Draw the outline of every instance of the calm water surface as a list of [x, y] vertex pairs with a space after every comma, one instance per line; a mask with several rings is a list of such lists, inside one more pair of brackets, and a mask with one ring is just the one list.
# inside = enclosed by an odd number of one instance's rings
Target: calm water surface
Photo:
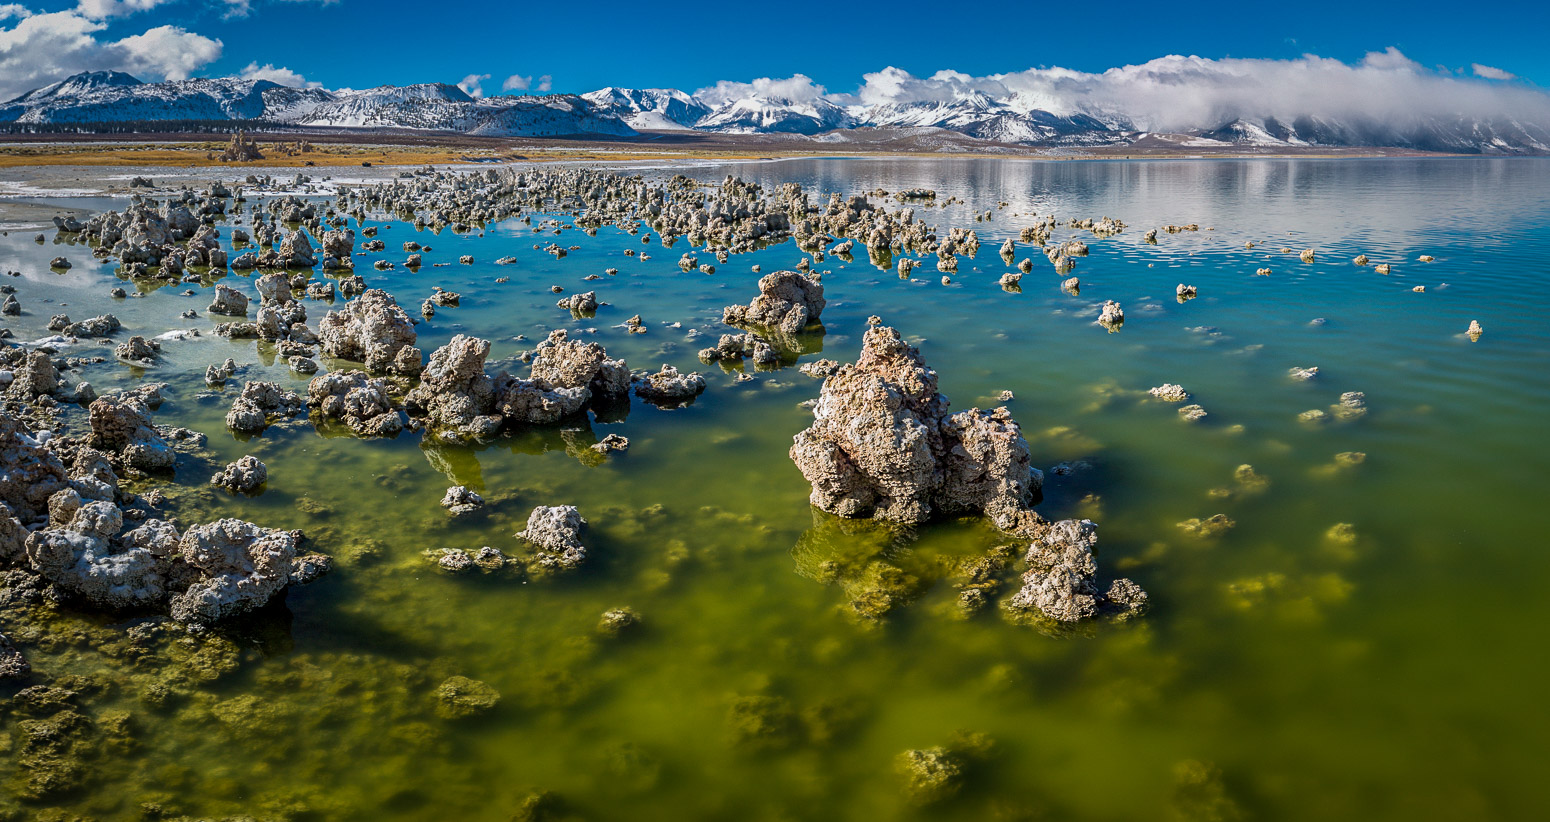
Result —
[[[216, 638], [141, 659], [114, 644], [125, 626], [68, 610], [6, 617], [40, 675], [67, 678], [101, 727], [128, 713], [129, 742], [94, 753], [75, 793], [37, 803], [0, 799], [14, 817], [129, 819], [168, 816], [389, 820], [534, 818], [527, 797], [548, 790], [564, 803], [557, 818], [659, 819], [1526, 819], [1542, 813], [1546, 617], [1550, 372], [1550, 160], [1083, 162], [834, 159], [707, 167], [689, 173], [712, 183], [727, 175], [847, 193], [929, 187], [967, 204], [916, 210], [928, 223], [976, 228], [983, 247], [945, 286], [929, 262], [907, 281], [858, 257], [819, 262], [829, 302], [819, 356], [852, 361], [872, 313], [918, 343], [955, 408], [988, 407], [1006, 389], [1039, 465], [1086, 464], [1047, 481], [1044, 515], [1089, 517], [1101, 524], [1100, 575], [1132, 577], [1152, 594], [1145, 619], [1052, 635], [1006, 621], [996, 607], [965, 620], [956, 611], [956, 567], [1007, 540], [971, 518], [899, 533], [816, 515], [786, 452], [820, 384], [789, 367], [745, 381], [694, 356], [721, 333], [720, 307], [752, 297], [758, 274], [792, 266], [803, 256], [791, 243], [731, 259], [710, 276], [677, 269], [680, 253], [612, 229], [552, 237], [513, 220], [477, 236], [431, 235], [388, 221], [386, 259], [408, 238], [433, 246], [420, 273], [359, 271], [411, 309], [439, 284], [463, 295], [418, 328], [426, 353], [460, 332], [494, 339], [492, 361], [514, 355], [555, 327], [588, 333], [637, 369], [669, 364], [708, 374], [710, 389], [690, 407], [666, 412], [636, 401], [624, 417], [524, 432], [475, 448], [354, 438], [299, 422], [239, 440], [221, 422], [242, 378], [306, 386], [264, 347], [214, 337], [214, 318], [178, 319], [208, 304], [213, 282], [110, 301], [113, 270], [18, 225], [0, 243], [0, 268], [21, 270], [19, 339], [41, 338], [50, 314], [118, 314], [132, 334], [201, 327], [204, 339], [165, 343], [165, 363], [150, 372], [107, 363], [81, 372], [100, 390], [151, 380], [172, 383], [156, 420], [209, 433], [207, 454], [180, 457], [171, 507], [186, 524], [225, 515], [304, 530], [339, 561], [335, 573]], [[576, 504], [591, 524], [589, 566], [560, 582], [444, 575], [423, 554], [444, 547], [521, 549], [514, 535], [537, 504]], [[1038, 252], [1018, 294], [1001, 289], [998, 247], [1038, 215], [1124, 219], [1128, 231], [1088, 240], [1074, 297]], [[964, 730], [995, 740], [954, 800], [919, 808], [905, 799], [900, 752], [950, 743]], [[482, 679], [503, 695], [495, 712], [465, 723], [438, 718], [432, 691], [452, 674]], [[217, 466], [250, 452], [269, 464], [269, 486], [257, 498], [215, 494], [203, 486]], [[582, 321], [556, 308], [549, 286], [596, 291], [609, 305]], [[1192, 425], [1145, 390], [1180, 382], [1210, 414]], [[437, 504], [450, 484], [468, 484], [492, 503], [455, 523]], [[909, 600], [875, 623], [848, 603], [885, 583]], [[643, 615], [640, 632], [615, 641], [596, 634], [600, 613], [623, 605]], [[1313, 426], [1297, 418], [1365, 391], [1369, 414]], [[203, 366], [232, 356], [243, 366], [233, 387], [205, 392]], [[1238, 525], [1215, 540], [1188, 535], [1177, 523], [1223, 513]], [[1092, 323], [1105, 298], [1122, 302], [1129, 321], [1114, 335]], [[629, 437], [630, 451], [599, 462], [584, 447], [611, 432]], [[21, 730], [11, 718], [1, 777], [15, 781]], [[1144, 230], [1171, 223], [1202, 227], [1144, 244]], [[1256, 494], [1233, 479], [1243, 463], [1270, 482]], [[532, 248], [551, 241], [582, 246], [561, 261]], [[1350, 261], [1360, 253], [1394, 266], [1387, 277]], [[651, 330], [632, 336], [617, 325], [639, 312]], [[59, 207], [122, 208], [122, 201], [59, 201]], [[1290, 366], [1319, 366], [1317, 380], [1289, 380]], [[58, 253], [78, 263], [62, 277], [46, 270]], [[1176, 284], [1197, 285], [1200, 298], [1177, 303]], [[257, 299], [249, 276], [222, 280]], [[1472, 318], [1486, 329], [1477, 343], [1462, 334]], [[1318, 249], [1311, 265], [1279, 249]], [[469, 253], [477, 265], [435, 268]]]

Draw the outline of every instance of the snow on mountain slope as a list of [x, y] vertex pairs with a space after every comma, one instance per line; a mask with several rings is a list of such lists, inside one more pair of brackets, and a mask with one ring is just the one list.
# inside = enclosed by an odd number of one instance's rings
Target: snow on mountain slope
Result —
[[142, 121], [254, 119], [266, 117], [272, 105], [294, 110], [331, 97], [326, 91], [287, 88], [266, 80], [228, 79], [198, 79], [159, 83], [143, 83], [132, 76], [118, 72], [94, 72], [75, 75], [61, 82], [25, 94], [0, 107], [0, 122], [39, 123], [84, 123]]
[[297, 89], [258, 79], [200, 79], [146, 84], [129, 75], [116, 72], [82, 73], [23, 95], [0, 106], [0, 123], [53, 124], [191, 120], [254, 120], [313, 126], [422, 129], [511, 136], [543, 136], [597, 134], [628, 136], [635, 132], [617, 117], [596, 111], [588, 102], [577, 96], [505, 97], [477, 101], [452, 84], [424, 84], [337, 93], [319, 89]]
[[692, 95], [673, 89], [632, 89], [610, 87], [580, 95], [600, 112], [617, 115], [636, 129], [665, 130], [679, 130], [691, 128], [710, 112], [710, 107]]
[[[726, 83], [693, 95], [676, 89], [610, 87], [583, 94], [474, 99], [454, 85], [436, 83], [340, 92], [285, 87], [269, 81], [232, 78], [143, 83], [129, 74], [103, 71], [78, 74], [0, 105], [0, 124], [89, 124], [179, 120], [256, 120], [303, 126], [440, 130], [501, 136], [634, 135], [636, 129], [809, 136], [856, 128], [943, 130], [974, 140], [1049, 146], [1116, 145], [1143, 139], [1141, 132], [1156, 132], [1156, 112], [1130, 111], [1138, 103], [1120, 98], [1079, 98], [1034, 84], [1017, 87], [948, 83], [926, 93], [894, 94], [885, 98], [826, 94], [818, 87], [811, 96], [791, 97], [770, 85]], [[1465, 153], [1550, 153], [1550, 123], [1535, 115], [1396, 112], [1274, 116], [1244, 110], [1262, 104], [1237, 101], [1170, 125], [1165, 131], [1205, 145], [1275, 148], [1322, 146], [1376, 146]]]
[[838, 128], [856, 125], [845, 109], [826, 100], [798, 101], [783, 98], [754, 96], [731, 101], [712, 112], [696, 124], [696, 129], [729, 133], [791, 133], [811, 135]]

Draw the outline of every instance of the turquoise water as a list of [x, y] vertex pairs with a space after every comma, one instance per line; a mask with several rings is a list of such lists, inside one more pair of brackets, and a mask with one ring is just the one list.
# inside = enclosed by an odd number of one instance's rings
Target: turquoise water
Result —
[[[117, 280], [85, 253], [13, 228], [0, 250], [27, 314], [8, 320], [19, 339], [40, 337], [51, 313], [117, 313], [132, 334], [201, 327], [205, 338], [166, 343], [162, 366], [143, 372], [110, 362], [82, 372], [100, 390], [150, 379], [172, 384], [156, 419], [209, 433], [207, 452], [179, 458], [172, 506], [186, 524], [224, 515], [303, 530], [339, 562], [335, 572], [214, 638], [126, 653], [121, 624], [59, 608], [0, 614], [44, 681], [69, 683], [91, 724], [72, 789], [0, 805], [18, 819], [59, 812], [101, 819], [249, 814], [262, 819], [509, 819], [519, 814], [598, 819], [1443, 819], [1532, 817], [1548, 722], [1538, 694], [1548, 666], [1538, 648], [1550, 562], [1534, 547], [1550, 518], [1536, 501], [1550, 466], [1545, 278], [1550, 240], [1550, 161], [1396, 160], [1061, 163], [938, 159], [810, 160], [709, 167], [687, 172], [710, 183], [727, 176], [848, 193], [928, 187], [965, 204], [916, 209], [929, 223], [976, 228], [983, 247], [944, 286], [930, 263], [906, 281], [857, 257], [818, 262], [829, 301], [819, 356], [852, 361], [873, 313], [918, 343], [956, 409], [989, 405], [1005, 389], [1039, 466], [1086, 462], [1070, 476], [1049, 475], [1041, 513], [1100, 523], [1100, 575], [1132, 577], [1152, 594], [1145, 619], [1051, 635], [1007, 621], [995, 607], [965, 620], [955, 606], [962, 564], [1010, 541], [972, 518], [898, 532], [816, 515], [786, 451], [820, 385], [793, 368], [754, 372], [751, 382], [694, 358], [721, 333], [720, 307], [750, 299], [758, 276], [802, 259], [791, 243], [732, 258], [711, 276], [677, 269], [682, 251], [618, 232], [541, 234], [513, 220], [473, 237], [384, 229], [388, 253], [357, 259], [359, 272], [412, 308], [438, 284], [463, 295], [418, 328], [426, 352], [461, 332], [493, 339], [492, 361], [523, 351], [553, 327], [585, 332], [636, 368], [701, 370], [711, 386], [691, 407], [666, 412], [644, 404], [584, 429], [537, 429], [469, 448], [320, 434], [302, 419], [241, 441], [221, 423], [238, 386], [205, 393], [203, 366], [233, 356], [242, 377], [306, 387], [267, 351], [210, 335], [215, 319], [178, 320], [179, 311], [207, 306], [212, 286], [174, 286], [125, 302], [106, 297]], [[492, 545], [514, 554], [529, 509], [574, 503], [589, 521], [589, 565], [561, 581], [442, 574], [425, 552]], [[1112, 215], [1130, 226], [1113, 238], [1057, 227], [1092, 249], [1061, 276], [1037, 252], [1019, 294], [1002, 289], [998, 246], [1038, 212], [1066, 220]], [[906, 799], [901, 752], [950, 744], [961, 730], [994, 738], [953, 799], [921, 807]], [[452, 674], [483, 680], [503, 695], [493, 713], [460, 723], [437, 716], [433, 691]], [[270, 483], [256, 498], [211, 493], [205, 482], [219, 466], [249, 452], [269, 464]], [[481, 514], [454, 521], [436, 504], [449, 484], [468, 484], [491, 501]], [[609, 305], [582, 321], [555, 307], [549, 286], [596, 291]], [[419, 273], [369, 271], [410, 237], [433, 247]], [[1179, 382], [1210, 415], [1194, 425], [1144, 392]], [[9, 710], [5, 781], [26, 780], [21, 712]], [[597, 634], [600, 614], [624, 605], [642, 614], [641, 630], [615, 640]], [[1299, 422], [1352, 390], [1367, 394], [1361, 419]], [[865, 619], [848, 603], [879, 587], [897, 596], [884, 620]], [[1188, 535], [1179, 521], [1227, 514], [1237, 526], [1215, 539]], [[629, 437], [630, 451], [598, 461], [584, 447], [611, 432]], [[1104, 299], [1122, 302], [1128, 320], [1117, 334], [1093, 324]], [[1190, 222], [1201, 229], [1142, 241], [1146, 229]], [[1243, 463], [1270, 482], [1261, 490], [1234, 481]], [[1394, 267], [1388, 276], [1350, 262], [1358, 253]], [[650, 328], [641, 336], [615, 326], [638, 312]], [[581, 245], [560, 261], [531, 246]], [[78, 264], [65, 276], [45, 268], [60, 253]], [[1291, 366], [1321, 368], [1314, 381], [1290, 380]], [[1195, 284], [1199, 298], [1176, 302], [1176, 284]], [[1081, 278], [1080, 297], [1059, 290], [1066, 275]], [[1486, 330], [1476, 343], [1462, 333], [1473, 318]], [[249, 277], [222, 280], [256, 297]]]

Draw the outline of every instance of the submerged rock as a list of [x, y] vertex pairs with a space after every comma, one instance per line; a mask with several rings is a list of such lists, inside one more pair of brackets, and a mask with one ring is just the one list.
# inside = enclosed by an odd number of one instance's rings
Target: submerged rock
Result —
[[500, 693], [484, 682], [463, 676], [453, 676], [444, 681], [435, 691], [436, 711], [441, 718], [452, 720], [464, 719], [488, 713], [497, 706], [501, 698]]
[[811, 504], [841, 516], [922, 522], [936, 513], [982, 512], [997, 519], [1011, 516], [1033, 504], [1043, 477], [1032, 468], [1027, 444], [1006, 408], [947, 413], [947, 399], [937, 392], [936, 374], [893, 328], [874, 326], [866, 332], [860, 357], [854, 365], [841, 366], [823, 385], [812, 426], [796, 435], [789, 455], [813, 487]]

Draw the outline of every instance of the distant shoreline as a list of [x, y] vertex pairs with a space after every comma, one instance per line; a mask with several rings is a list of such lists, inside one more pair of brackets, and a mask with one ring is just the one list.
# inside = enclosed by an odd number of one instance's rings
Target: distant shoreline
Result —
[[[642, 138], [498, 138], [435, 132], [340, 130], [256, 133], [264, 158], [253, 162], [226, 163], [216, 159], [228, 140], [227, 135], [174, 133], [107, 134], [0, 134], [0, 169], [52, 166], [296, 169], [303, 168], [386, 167], [561, 162], [624, 163], [681, 160], [730, 162], [810, 157], [857, 156], [926, 156], [950, 158], [1009, 158], [1060, 161], [1106, 159], [1267, 159], [1411, 157], [1498, 157], [1527, 155], [1454, 154], [1387, 147], [1270, 147], [1237, 145], [1203, 146], [1180, 135], [1148, 135], [1128, 145], [1051, 147], [964, 140], [928, 140], [884, 130], [854, 130], [815, 137], [796, 135], [738, 135], [695, 132], [645, 132]], [[310, 144], [310, 151], [296, 150], [303, 141]]]

